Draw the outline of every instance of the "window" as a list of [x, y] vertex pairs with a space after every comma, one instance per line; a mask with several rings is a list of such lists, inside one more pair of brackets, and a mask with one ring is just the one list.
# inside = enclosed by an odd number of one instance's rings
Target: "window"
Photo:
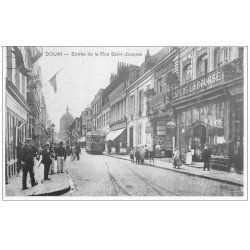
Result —
[[208, 62], [208, 58], [206, 53], [202, 55], [198, 58], [197, 63], [197, 73], [198, 77], [199, 77], [203, 76], [207, 74]]
[[157, 79], [157, 93], [161, 93], [162, 91], [162, 78], [158, 78], [160, 79]]
[[192, 70], [191, 63], [189, 64], [184, 66], [183, 71], [183, 82], [186, 83], [190, 82], [192, 79]]
[[143, 90], [140, 90], [139, 93], [139, 116], [142, 116], [144, 106], [143, 103], [144, 100], [143, 95]]
[[218, 68], [228, 63], [229, 61], [229, 51], [228, 47], [220, 47], [215, 50], [215, 57], [216, 67]]
[[133, 95], [129, 97], [129, 109], [130, 119], [134, 119], [132, 117], [134, 114], [134, 96]]
[[142, 125], [140, 122], [138, 125], [138, 144], [142, 144]]

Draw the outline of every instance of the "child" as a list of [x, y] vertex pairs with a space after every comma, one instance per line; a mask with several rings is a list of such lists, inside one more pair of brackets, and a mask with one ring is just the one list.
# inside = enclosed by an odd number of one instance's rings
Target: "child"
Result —
[[130, 152], [130, 159], [133, 164], [134, 162], [134, 149], [135, 148], [131, 147]]

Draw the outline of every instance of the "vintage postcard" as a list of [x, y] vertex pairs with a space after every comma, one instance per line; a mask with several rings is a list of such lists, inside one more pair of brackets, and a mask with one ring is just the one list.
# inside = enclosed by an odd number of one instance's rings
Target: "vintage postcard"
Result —
[[24, 46], [3, 46], [3, 147], [3, 200], [14, 200], [62, 199], [67, 200], [232, 200], [247, 200], [246, 147], [246, 127], [247, 119], [244, 86], [246, 87], [247, 47], [198, 46], [132, 47], [56, 47]]

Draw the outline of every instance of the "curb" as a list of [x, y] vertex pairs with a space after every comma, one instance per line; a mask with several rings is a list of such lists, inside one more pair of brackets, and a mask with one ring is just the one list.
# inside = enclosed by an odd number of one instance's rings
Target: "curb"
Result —
[[71, 190], [71, 186], [67, 186], [69, 187], [63, 189], [51, 192], [44, 193], [38, 194], [32, 194], [28, 196], [59, 196], [68, 192]]
[[[209, 176], [205, 176], [192, 173], [180, 171], [179, 170], [166, 168], [154, 165], [150, 163], [144, 163], [144, 165], [154, 167], [160, 169], [162, 169], [172, 171], [178, 173], [186, 174], [186, 175], [198, 177], [211, 180], [218, 181], [223, 183], [237, 186], [241, 187], [245, 186], [241, 183], [235, 182], [234, 181], [226, 180], [221, 179]], [[110, 155], [104, 155], [107, 156], [123, 160], [130, 161], [129, 159], [121, 158], [116, 156]]]

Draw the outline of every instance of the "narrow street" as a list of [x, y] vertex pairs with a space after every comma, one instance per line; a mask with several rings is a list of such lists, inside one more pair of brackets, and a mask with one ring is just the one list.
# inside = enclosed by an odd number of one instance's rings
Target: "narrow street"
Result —
[[66, 168], [75, 186], [75, 190], [73, 192], [65, 195], [76, 196], [242, 196], [243, 192], [241, 187], [222, 183], [218, 181], [209, 180], [202, 178], [174, 172], [169, 170], [159, 169], [144, 165], [137, 165], [128, 161], [114, 158], [104, 155], [92, 155], [82, 151], [80, 161], [68, 162]]

